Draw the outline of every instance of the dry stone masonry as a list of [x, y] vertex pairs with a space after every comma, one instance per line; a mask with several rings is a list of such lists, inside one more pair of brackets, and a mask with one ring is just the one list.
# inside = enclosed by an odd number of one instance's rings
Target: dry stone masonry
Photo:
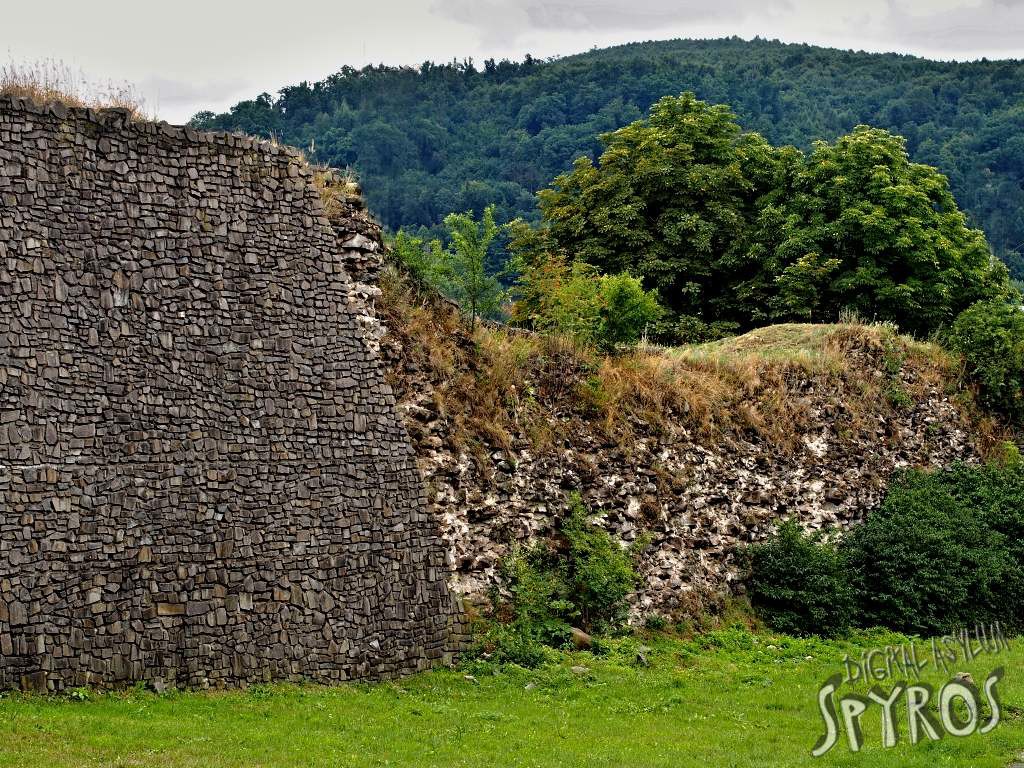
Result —
[[276, 679], [331, 681], [388, 675], [420, 669], [447, 653], [455, 609], [445, 583], [444, 549], [418, 477], [413, 450], [373, 351], [380, 332], [372, 311], [375, 287], [351, 280], [345, 267], [365, 269], [377, 259], [378, 233], [356, 206], [331, 224], [307, 166], [295, 152], [253, 139], [130, 120], [125, 111], [72, 109], [0, 97], [0, 686], [58, 690], [85, 684], [113, 685], [142, 679], [159, 685], [218, 686]]

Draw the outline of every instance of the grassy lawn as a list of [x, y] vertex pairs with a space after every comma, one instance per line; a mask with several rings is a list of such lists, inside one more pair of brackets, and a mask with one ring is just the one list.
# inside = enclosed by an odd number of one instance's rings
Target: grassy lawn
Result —
[[[957, 663], [956, 671], [970, 671], [979, 683], [998, 665], [1006, 669], [999, 691], [1005, 712], [1001, 724], [989, 734], [906, 745], [905, 708], [900, 719], [902, 742], [896, 749], [882, 750], [877, 704], [864, 715], [865, 749], [853, 755], [843, 739], [825, 758], [812, 759], [808, 752], [824, 728], [815, 701], [819, 685], [841, 669], [844, 654], [901, 641], [900, 636], [863, 632], [844, 642], [801, 640], [737, 629], [718, 630], [692, 640], [650, 639], [646, 667], [637, 661], [637, 640], [615, 641], [603, 656], [575, 652], [538, 671], [481, 664], [427, 673], [392, 683], [335, 687], [275, 686], [223, 693], [148, 693], [90, 694], [88, 700], [9, 694], [0, 699], [0, 766], [479, 766], [664, 766], [668, 768], [695, 766], [961, 766], [1003, 768], [1024, 749], [1024, 642], [1012, 640], [1010, 651]], [[937, 686], [950, 676], [936, 672], [933, 663], [921, 676]]]

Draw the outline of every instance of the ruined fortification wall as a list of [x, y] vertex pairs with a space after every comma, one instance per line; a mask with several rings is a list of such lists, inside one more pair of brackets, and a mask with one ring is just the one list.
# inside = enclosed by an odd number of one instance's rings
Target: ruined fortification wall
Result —
[[[949, 391], [949, 382], [916, 357], [899, 363], [899, 373], [889, 372], [893, 359], [871, 332], [841, 331], [844, 372], [791, 366], [781, 386], [774, 383], [770, 365], [749, 367], [743, 391], [753, 423], [772, 420], [779, 398], [789, 403], [784, 443], [752, 427], [709, 434], [668, 404], [661, 424], [631, 416], [628, 439], [612, 437], [579, 393], [594, 374], [555, 353], [502, 396], [502, 407], [521, 409], [506, 423], [507, 440], [499, 442], [474, 426], [475, 415], [444, 391], [452, 385], [445, 360], [457, 360], [461, 370], [478, 371], [491, 364], [445, 301], [427, 302], [434, 327], [420, 317], [408, 327], [386, 298], [380, 305], [388, 330], [380, 343], [436, 514], [441, 522], [453, 592], [482, 605], [499, 580], [500, 562], [515, 549], [542, 540], [560, 542], [556, 532], [573, 492], [579, 491], [598, 523], [624, 545], [646, 540], [639, 556], [639, 585], [632, 599], [633, 619], [641, 622], [646, 615], [693, 616], [717, 607], [724, 596], [743, 589], [738, 550], [767, 536], [781, 520], [792, 517], [811, 529], [849, 529], [881, 502], [894, 471], [909, 467], [935, 468], [982, 458], [978, 425]], [[553, 437], [539, 442], [529, 421], [541, 418]], [[883, 392], [902, 391], [908, 402], [895, 406]]]
[[0, 97], [0, 684], [51, 689], [149, 679], [157, 684], [217, 685], [259, 680], [309, 678], [322, 681], [385, 675], [422, 668], [445, 653], [453, 603], [446, 589], [442, 547], [424, 498], [412, 449], [374, 354], [374, 320], [364, 311], [372, 297], [350, 280], [343, 268], [377, 247], [364, 233], [346, 248], [325, 215], [309, 169], [292, 151], [249, 139], [129, 120], [124, 112], [75, 110]]

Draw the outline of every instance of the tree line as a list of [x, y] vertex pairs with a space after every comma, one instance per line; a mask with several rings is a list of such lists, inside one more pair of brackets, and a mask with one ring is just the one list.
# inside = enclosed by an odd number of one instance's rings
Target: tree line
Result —
[[471, 308], [471, 317], [499, 311], [503, 295], [496, 275], [488, 275], [485, 263], [502, 229], [507, 234], [512, 278], [510, 321], [536, 329], [565, 332], [609, 348], [636, 340], [642, 334], [666, 344], [702, 342], [776, 322], [836, 322], [843, 312], [896, 324], [902, 331], [925, 336], [949, 329], [962, 311], [983, 300], [1017, 301], [1006, 266], [993, 256], [982, 232], [971, 227], [952, 196], [947, 179], [933, 167], [910, 161], [903, 137], [862, 125], [833, 142], [818, 142], [808, 154], [789, 146], [775, 147], [757, 132], [743, 132], [727, 105], [710, 105], [688, 93], [656, 101], [647, 117], [599, 137], [603, 149], [596, 163], [584, 156], [539, 193], [540, 223], [517, 220], [503, 227], [496, 225], [494, 207], [488, 206], [479, 225], [468, 213], [446, 217], [452, 248], [399, 232], [394, 251], [416, 274]]
[[948, 177], [954, 198], [1016, 276], [1024, 276], [1024, 89], [1024, 64], [1015, 61], [937, 62], [908, 56], [873, 54], [736, 38], [710, 41], [679, 40], [625, 45], [556, 60], [487, 61], [479, 68], [469, 61], [406, 67], [346, 68], [320, 82], [300, 84], [238, 104], [225, 114], [198, 113], [192, 124], [209, 129], [240, 130], [303, 147], [316, 162], [358, 170], [371, 208], [390, 229], [428, 230], [431, 236], [442, 233], [441, 222], [450, 211], [481, 211], [493, 202], [498, 221], [537, 220], [534, 194], [581, 156], [596, 160], [603, 149], [596, 137], [640, 119], [659, 98], [691, 90], [702, 100], [730, 105], [742, 125], [776, 146], [791, 145], [807, 153], [818, 139], [831, 141], [865, 123], [903, 136], [911, 159], [939, 168]]

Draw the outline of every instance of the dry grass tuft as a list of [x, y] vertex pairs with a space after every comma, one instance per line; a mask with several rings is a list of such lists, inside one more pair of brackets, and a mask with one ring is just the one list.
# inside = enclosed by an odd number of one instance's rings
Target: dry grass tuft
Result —
[[102, 109], [113, 108], [126, 110], [134, 120], [154, 119], [146, 112], [144, 100], [133, 85], [128, 83], [102, 82], [91, 81], [80, 71], [76, 71], [62, 61], [43, 59], [32, 62], [10, 62], [0, 67], [0, 95], [16, 96], [30, 99], [41, 104], [57, 102], [73, 107]]
[[320, 194], [326, 216], [330, 218], [342, 211], [345, 204], [354, 200], [361, 200], [361, 193], [359, 185], [355, 177], [349, 174], [324, 166], [313, 166], [313, 182]]
[[706, 438], [719, 439], [755, 435], [785, 450], [797, 446], [798, 427], [807, 423], [820, 396], [830, 393], [854, 433], [867, 412], [879, 413], [906, 405], [955, 379], [955, 361], [938, 347], [901, 337], [889, 326], [848, 323], [833, 325], [787, 324], [766, 327], [716, 342], [671, 349], [642, 348], [623, 356], [606, 358], [590, 385], [589, 395], [596, 410], [601, 413], [606, 431], [620, 434], [636, 421], [666, 430], [680, 425]]
[[428, 377], [435, 411], [451, 425], [450, 433], [457, 446], [471, 450], [480, 460], [487, 445], [510, 449], [515, 435], [527, 434], [538, 448], [549, 445], [556, 433], [550, 422], [551, 411], [540, 403], [553, 403], [572, 395], [585, 351], [570, 339], [537, 336], [479, 324], [471, 334], [453, 305], [429, 290], [421, 290], [408, 275], [390, 266], [382, 272], [381, 287], [385, 295], [379, 307], [392, 334], [401, 340], [406, 371], [392, 382], [396, 388], [417, 387], [416, 377]]
[[958, 362], [939, 347], [899, 336], [891, 326], [853, 322], [832, 325], [788, 324], [772, 326], [713, 343], [668, 349], [645, 345], [625, 354], [606, 356], [566, 338], [523, 333], [500, 327], [481, 326], [470, 336], [454, 308], [436, 297], [429, 299], [398, 272], [392, 269], [384, 285], [388, 327], [404, 336], [405, 353], [413, 356], [417, 370], [431, 375], [436, 408], [451, 424], [451, 434], [458, 444], [508, 448], [518, 435], [529, 437], [536, 451], [573, 437], [572, 431], [589, 429], [626, 449], [637, 435], [653, 432], [667, 434], [683, 429], [709, 442], [759, 438], [783, 451], [799, 448], [802, 427], [825, 417], [833, 420], [850, 439], [877, 426], [877, 416], [912, 407], [914, 403], [935, 393], [953, 393], [958, 379]]
[[727, 441], [746, 432], [754, 432], [782, 447], [789, 446], [794, 433], [790, 425], [807, 419], [807, 403], [794, 390], [788, 368], [772, 365], [752, 364], [750, 360], [734, 363], [688, 361], [670, 356], [636, 353], [604, 360], [584, 392], [602, 421], [605, 432], [622, 440], [627, 439], [638, 425], [645, 425], [667, 433], [681, 426], [705, 438]]

